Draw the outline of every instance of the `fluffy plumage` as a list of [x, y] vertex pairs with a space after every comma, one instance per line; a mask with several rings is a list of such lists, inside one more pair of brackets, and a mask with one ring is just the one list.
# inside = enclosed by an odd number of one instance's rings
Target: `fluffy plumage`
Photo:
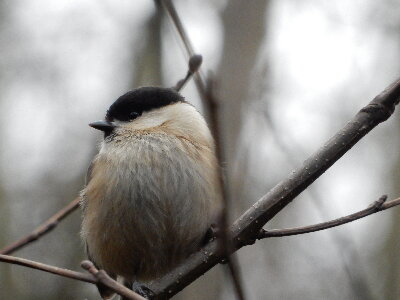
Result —
[[109, 274], [121, 276], [130, 281], [137, 280], [142, 281], [151, 280], [166, 273], [191, 253], [199, 248], [206, 232], [212, 223], [216, 221], [221, 206], [221, 192], [218, 179], [218, 166], [214, 151], [213, 139], [203, 117], [177, 93], [169, 89], [155, 88], [142, 88], [121, 96], [108, 110], [106, 119], [117, 126], [106, 135], [99, 152], [93, 161], [89, 173], [87, 185], [81, 194], [83, 211], [83, 218], [81, 234], [86, 244], [89, 256], [98, 267], [106, 270]]

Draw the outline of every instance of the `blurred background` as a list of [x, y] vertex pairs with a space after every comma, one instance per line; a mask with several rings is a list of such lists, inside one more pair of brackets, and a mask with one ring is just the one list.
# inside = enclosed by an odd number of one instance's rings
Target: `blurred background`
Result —
[[[215, 79], [217, 96], [221, 103], [221, 118], [226, 161], [222, 164], [227, 169], [232, 198], [232, 219], [240, 214], [315, 151], [358, 111], [400, 74], [400, 6], [397, 0], [335, 0], [254, 0], [250, 1], [196, 0], [175, 0], [175, 4], [197, 52], [204, 56], [202, 71]], [[128, 90], [143, 85], [173, 86], [185, 74], [187, 57], [170, 21], [155, 2], [147, 0], [126, 1], [0, 0], [0, 248], [26, 234], [75, 197], [83, 187], [85, 173], [102, 135], [86, 125], [103, 117], [107, 108], [116, 98]], [[267, 239], [240, 250], [238, 254], [247, 299], [400, 299], [400, 242], [400, 208], [394, 208], [349, 224], [325, 231], [298, 236]], [[268, 229], [307, 225], [346, 215], [365, 208], [384, 193], [391, 199], [400, 197], [400, 119], [398, 111], [395, 116], [368, 135], [327, 172], [267, 225]], [[20, 267], [0, 263], [0, 299], [100, 299], [94, 286]], [[84, 252], [79, 236], [80, 214], [77, 210], [52, 232], [14, 255], [79, 271]], [[223, 267], [217, 267], [173, 299], [234, 299], [232, 288]], [[193, 82], [183, 90], [183, 95], [201, 111], [203, 107]]]

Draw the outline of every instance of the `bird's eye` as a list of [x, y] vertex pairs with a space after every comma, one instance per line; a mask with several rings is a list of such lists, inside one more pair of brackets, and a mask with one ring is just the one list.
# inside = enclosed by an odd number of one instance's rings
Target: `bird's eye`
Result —
[[134, 111], [129, 114], [129, 119], [132, 120], [140, 116], [141, 114], [141, 113]]

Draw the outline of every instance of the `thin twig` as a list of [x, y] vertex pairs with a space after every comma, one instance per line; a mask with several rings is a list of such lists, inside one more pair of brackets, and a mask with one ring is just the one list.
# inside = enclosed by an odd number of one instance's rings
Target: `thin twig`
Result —
[[16, 251], [37, 240], [41, 237], [54, 229], [58, 224], [62, 220], [79, 207], [80, 198], [78, 197], [75, 199], [62, 209], [55, 214], [42, 224], [38, 227], [31, 233], [15, 242], [7, 246], [0, 250], [0, 254], [10, 254]]
[[174, 5], [172, 1], [170, 0], [161, 0], [161, 2], [163, 6], [169, 15], [172, 20], [179, 35], [190, 57], [194, 55], [194, 50], [193, 46], [183, 25]]
[[87, 274], [70, 270], [49, 265], [30, 260], [12, 256], [0, 254], [0, 261], [8, 263], [22, 266], [54, 274], [60, 276], [85, 282], [93, 284], [98, 284], [100, 283], [106, 286], [112, 290], [116, 293], [129, 299], [136, 300], [146, 300], [146, 299], [122, 285], [117, 282], [107, 275], [109, 274], [102, 270], [98, 271], [93, 265], [90, 261], [86, 261], [82, 262], [82, 267], [89, 271], [91, 274]]
[[[389, 86], [362, 109], [356, 115], [343, 129], [338, 132], [322, 147], [318, 151], [305, 161], [303, 165], [283, 180], [259, 200], [238, 219], [234, 223], [231, 228], [231, 238], [233, 239], [234, 251], [255, 242], [262, 227], [283, 209], [296, 197], [318, 178], [348, 151], [362, 138], [380, 123], [385, 121], [393, 114], [395, 107], [400, 102], [400, 79]], [[150, 288], [155, 294], [154, 299], [162, 299], [168, 295], [170, 298], [224, 259], [216, 253], [218, 242], [212, 241], [199, 251], [193, 254], [177, 268], [162, 278], [150, 284]], [[395, 205], [391, 202], [388, 208]]]
[[[167, 12], [183, 43], [185, 47], [188, 57], [192, 57], [195, 54], [193, 46], [184, 27], [172, 1], [170, 0], [160, 0], [162, 5]], [[208, 106], [209, 100], [207, 94], [207, 90], [206, 85], [200, 70], [194, 74], [194, 80], [201, 99], [203, 103], [207, 106], [207, 113], [210, 113]], [[211, 126], [212, 131], [214, 132], [213, 126]]]
[[385, 202], [388, 196], [384, 195], [367, 208], [358, 212], [339, 218], [330, 221], [324, 222], [317, 224], [303, 227], [284, 229], [264, 230], [262, 229], [258, 236], [258, 239], [261, 239], [273, 237], [279, 237], [296, 235], [319, 231], [346, 224], [365, 217], [378, 212], [388, 209], [394, 206], [400, 205], [400, 198]]
[[95, 284], [99, 281], [95, 277], [89, 274], [82, 273], [74, 271], [53, 266], [26, 259], [21, 258], [7, 255], [0, 254], [0, 261], [3, 262], [19, 265], [34, 269], [39, 270], [50, 273], [60, 276], [68, 278]]

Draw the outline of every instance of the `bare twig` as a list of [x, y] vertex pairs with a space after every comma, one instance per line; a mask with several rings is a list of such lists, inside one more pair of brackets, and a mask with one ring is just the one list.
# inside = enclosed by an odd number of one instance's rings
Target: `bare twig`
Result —
[[89, 274], [82, 273], [74, 271], [53, 266], [26, 259], [21, 258], [7, 255], [0, 254], [0, 261], [3, 262], [24, 266], [30, 268], [35, 269], [54, 274], [60, 276], [68, 278], [95, 284], [99, 281], [95, 277]]
[[339, 218], [330, 221], [308, 226], [295, 228], [285, 229], [264, 230], [262, 229], [258, 236], [258, 239], [262, 239], [272, 237], [279, 237], [295, 235], [319, 231], [342, 225], [365, 217], [370, 215], [390, 208], [394, 206], [400, 205], [400, 198], [385, 202], [388, 196], [384, 195], [367, 208], [358, 212]]
[[95, 267], [91, 261], [86, 260], [81, 263], [81, 266], [91, 274], [97, 279], [97, 283], [100, 283], [116, 292], [118, 294], [128, 299], [137, 300], [146, 300], [145, 298], [134, 292], [128, 288], [120, 284], [109, 276], [104, 270], [99, 270]]
[[179, 35], [190, 57], [194, 55], [194, 49], [192, 44], [184, 27], [178, 14], [172, 1], [170, 0], [161, 0], [162, 5], [169, 15], [174, 24], [175, 27], [178, 32]]
[[[168, 14], [182, 41], [185, 47], [187, 53], [190, 58], [195, 54], [193, 46], [183, 25], [173, 3], [173, 1], [169, 0], [160, 0], [162, 5]], [[205, 81], [204, 81], [200, 70], [194, 74], [194, 78], [196, 85], [196, 87], [203, 102], [208, 106], [209, 101], [207, 95], [207, 91]], [[209, 113], [209, 111], [206, 112]], [[212, 129], [214, 132], [213, 128]]]
[[107, 275], [109, 274], [102, 270], [98, 271], [90, 261], [86, 261], [82, 262], [82, 267], [89, 271], [90, 274], [87, 274], [70, 270], [49, 265], [30, 260], [12, 256], [0, 254], [0, 261], [12, 264], [23, 266], [34, 269], [39, 270], [50, 273], [60, 276], [85, 282], [94, 284], [98, 284], [100, 283], [106, 286], [118, 294], [132, 300], [146, 300], [146, 299], [122, 285], [117, 282]]
[[[305, 162], [303, 166], [292, 172], [290, 176], [282, 181], [259, 200], [236, 221], [231, 228], [231, 236], [234, 246], [232, 251], [235, 251], [246, 245], [254, 243], [262, 227], [336, 162], [362, 138], [375, 127], [389, 118], [400, 100], [400, 79], [389, 86], [357, 114], [350, 122]], [[165, 297], [174, 295], [221, 261], [222, 257], [216, 254], [218, 242], [212, 241], [201, 250], [190, 256], [187, 260], [174, 270], [159, 280], [151, 284], [150, 289], [157, 295], [152, 299], [161, 299]], [[391, 208], [395, 203], [390, 203]]]
[[78, 197], [75, 199], [66, 206], [51, 217], [41, 225], [35, 229], [32, 233], [9, 245], [0, 250], [0, 254], [10, 254], [16, 251], [37, 240], [41, 237], [54, 229], [58, 224], [62, 220], [79, 207], [80, 198]]

